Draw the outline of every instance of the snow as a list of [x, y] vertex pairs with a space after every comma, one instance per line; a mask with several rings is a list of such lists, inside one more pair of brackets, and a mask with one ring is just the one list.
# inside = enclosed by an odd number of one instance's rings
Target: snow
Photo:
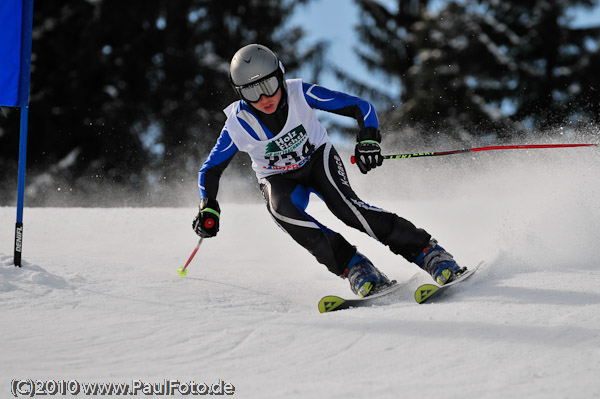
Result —
[[563, 149], [489, 153], [391, 161], [365, 177], [352, 168], [348, 171], [354, 188], [366, 202], [392, 210], [430, 231], [465, 266], [486, 262], [473, 277], [440, 302], [418, 306], [412, 298], [412, 288], [430, 277], [365, 235], [338, 223], [317, 199], [308, 211], [347, 237], [390, 277], [404, 282], [416, 274], [416, 282], [388, 305], [319, 315], [316, 302], [325, 294], [351, 296], [347, 282], [330, 274], [275, 226], [262, 204], [228, 200], [222, 202], [222, 229], [217, 238], [205, 240], [184, 277], [176, 275], [198, 242], [190, 227], [196, 205], [185, 208], [29, 208], [25, 210], [24, 267], [11, 266], [15, 208], [0, 208], [0, 393], [9, 398], [12, 379], [71, 380], [83, 382], [156, 383], [172, 380], [213, 383], [222, 380], [235, 386], [233, 397], [248, 398], [517, 398], [600, 398], [600, 263], [597, 250], [600, 231], [599, 175], [600, 153], [599, 149]]

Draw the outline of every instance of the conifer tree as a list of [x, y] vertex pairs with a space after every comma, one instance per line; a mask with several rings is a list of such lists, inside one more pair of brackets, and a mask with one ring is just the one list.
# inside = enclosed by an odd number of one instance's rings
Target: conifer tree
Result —
[[[224, 120], [222, 109], [236, 98], [228, 82], [228, 67], [231, 57], [241, 46], [254, 42], [266, 44], [280, 53], [290, 71], [324, 50], [319, 45], [301, 52], [297, 46], [304, 34], [301, 28], [286, 24], [296, 6], [309, 0], [219, 1], [193, 0], [93, 0], [71, 0], [63, 2], [36, 2], [34, 12], [28, 158], [30, 190], [35, 184], [39, 188], [28, 202], [32, 205], [43, 202], [45, 193], [56, 193], [59, 180], [80, 192], [101, 192], [109, 186], [117, 185], [122, 193], [140, 193], [140, 202], [146, 198], [146, 186], [155, 189], [161, 182], [180, 181], [192, 189], [198, 165], [214, 143]], [[0, 115], [0, 179], [4, 204], [14, 198], [18, 139], [18, 112], [6, 108]]]
[[363, 40], [359, 50], [368, 66], [401, 80], [402, 91], [397, 101], [401, 106], [386, 114], [383, 119], [395, 125], [416, 127], [425, 134], [450, 133], [459, 136], [461, 132], [479, 135], [490, 134], [505, 137], [536, 129], [545, 129], [579, 120], [598, 120], [598, 78], [593, 68], [598, 66], [599, 27], [573, 28], [568, 17], [575, 7], [589, 7], [598, 3], [593, 0], [539, 0], [528, 2], [517, 1], [475, 0], [450, 1], [437, 9], [431, 9], [427, 1], [398, 1], [396, 9], [388, 9], [381, 2], [370, 0], [357, 0], [364, 13], [358, 31]]

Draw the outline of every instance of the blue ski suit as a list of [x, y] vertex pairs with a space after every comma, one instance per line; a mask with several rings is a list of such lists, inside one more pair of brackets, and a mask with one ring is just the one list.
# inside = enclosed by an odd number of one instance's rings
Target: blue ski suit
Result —
[[282, 98], [276, 112], [270, 115], [262, 113], [243, 100], [236, 101], [225, 110], [228, 117], [215, 146], [199, 171], [198, 182], [200, 200], [207, 198], [216, 200], [221, 175], [235, 154], [240, 150], [249, 153], [268, 209], [275, 222], [297, 242], [312, 254], [333, 273], [341, 276], [357, 249], [340, 234], [326, 227], [306, 212], [310, 193], [314, 193], [322, 199], [332, 213], [346, 224], [365, 233], [389, 247], [391, 251], [412, 262], [428, 244], [431, 237], [427, 232], [395, 214], [365, 203], [356, 194], [351, 187], [341, 158], [331, 143], [325, 130], [316, 118], [315, 109], [326, 111], [355, 118], [360, 128], [359, 140], [379, 140], [379, 137], [363, 137], [374, 132], [379, 136], [377, 115], [373, 106], [363, 99], [295, 79], [287, 80]]

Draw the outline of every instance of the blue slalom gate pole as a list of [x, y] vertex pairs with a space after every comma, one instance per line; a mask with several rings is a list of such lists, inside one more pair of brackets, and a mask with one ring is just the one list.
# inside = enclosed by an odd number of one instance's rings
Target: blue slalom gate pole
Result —
[[16, 106], [20, 108], [20, 133], [18, 167], [17, 204], [17, 216], [15, 228], [14, 255], [14, 266], [21, 267], [23, 243], [23, 217], [25, 186], [26, 164], [27, 152], [28, 118], [31, 63], [32, 34], [33, 16], [33, 0], [22, 0], [21, 7], [21, 15], [14, 15], [15, 19], [21, 17], [20, 69], [19, 73], [18, 98]]
[[21, 109], [20, 132], [19, 152], [18, 171], [17, 204], [17, 216], [15, 230], [14, 257], [14, 265], [20, 267], [21, 267], [23, 232], [23, 219], [24, 197], [25, 187], [26, 165], [27, 143], [28, 119], [28, 106], [23, 106]]

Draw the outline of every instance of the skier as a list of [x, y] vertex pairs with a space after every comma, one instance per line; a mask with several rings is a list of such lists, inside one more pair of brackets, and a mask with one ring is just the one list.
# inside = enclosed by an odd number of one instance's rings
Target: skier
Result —
[[200, 211], [193, 221], [193, 229], [200, 237], [214, 237], [219, 230], [220, 208], [216, 198], [221, 174], [237, 152], [242, 151], [249, 153], [268, 210], [277, 224], [333, 273], [349, 280], [351, 291], [364, 298], [390, 285], [388, 278], [340, 234], [329, 229], [306, 213], [310, 192], [315, 193], [324, 201], [332, 213], [346, 224], [366, 233], [409, 261], [415, 263], [430, 274], [441, 286], [465, 271], [427, 232], [395, 214], [364, 203], [351, 188], [342, 160], [332, 145], [325, 128], [318, 122], [314, 108], [355, 118], [360, 128], [355, 147], [356, 163], [363, 175], [381, 165], [383, 160], [380, 147], [381, 136], [375, 109], [365, 100], [296, 79], [285, 80], [283, 66], [276, 54], [263, 45], [250, 44], [237, 51], [230, 64], [230, 82], [240, 99], [224, 109], [227, 119], [216, 144], [199, 172]]

